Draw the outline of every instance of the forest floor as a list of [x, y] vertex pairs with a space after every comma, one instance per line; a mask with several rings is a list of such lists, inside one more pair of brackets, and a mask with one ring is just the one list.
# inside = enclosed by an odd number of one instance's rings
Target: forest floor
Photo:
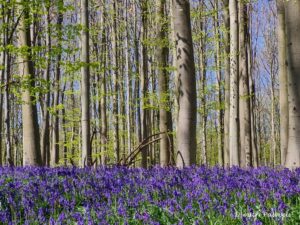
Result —
[[96, 169], [70, 167], [68, 168], [4, 167], [0, 167], [0, 224], [109, 224], [227, 224], [300, 224], [300, 169], [293, 171], [286, 169], [273, 169], [265, 167], [256, 169], [243, 169], [237, 168], [225, 169], [217, 167], [210, 168], [202, 166], [181, 169], [156, 167], [148, 170], [137, 168], [116, 167], [108, 168], [100, 167]]

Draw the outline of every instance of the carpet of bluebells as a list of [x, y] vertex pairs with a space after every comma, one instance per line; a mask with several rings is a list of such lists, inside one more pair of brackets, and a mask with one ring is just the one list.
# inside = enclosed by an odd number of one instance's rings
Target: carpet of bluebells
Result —
[[181, 170], [174, 168], [153, 168], [148, 170], [133, 168], [118, 167], [93, 169], [85, 168], [36, 168], [30, 167], [20, 168], [0, 167], [0, 224], [63, 224], [188, 224], [300, 224], [300, 169], [295, 170], [263, 168], [255, 169], [242, 169], [238, 168], [224, 169], [217, 167], [210, 168], [202, 166], [187, 168]]

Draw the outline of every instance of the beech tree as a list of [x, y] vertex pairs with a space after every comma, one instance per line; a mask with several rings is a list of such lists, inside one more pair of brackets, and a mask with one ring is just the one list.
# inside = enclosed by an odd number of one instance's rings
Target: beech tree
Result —
[[173, 153], [171, 140], [168, 136], [170, 135], [167, 133], [172, 131], [172, 121], [171, 112], [169, 108], [170, 103], [170, 99], [168, 91], [169, 86], [168, 84], [169, 78], [169, 74], [166, 67], [168, 66], [168, 56], [169, 52], [167, 40], [167, 33], [168, 27], [167, 18], [165, 14], [166, 6], [166, 0], [157, 0], [157, 39], [157, 60], [158, 74], [159, 102], [160, 107], [159, 110], [159, 124], [160, 132], [165, 132], [160, 135], [161, 136], [160, 147], [160, 166], [168, 166], [171, 162], [171, 154]]
[[239, 62], [239, 107], [240, 129], [240, 146], [241, 144], [240, 153], [240, 162], [241, 166], [245, 167], [251, 165], [251, 154], [252, 150], [251, 141], [251, 128], [250, 105], [250, 99], [249, 80], [248, 61], [248, 57], [246, 48], [247, 44], [246, 40], [247, 30], [247, 6], [243, 1], [239, 1]]
[[285, 163], [286, 167], [294, 169], [300, 166], [300, 87], [300, 75], [299, 77], [300, 69], [300, 40], [299, 36], [300, 24], [300, 1], [289, 1], [284, 4], [286, 4], [285, 13], [285, 17], [287, 49], [287, 61], [288, 83], [288, 96], [289, 122], [288, 141], [288, 145]]
[[284, 164], [287, 150], [288, 146], [288, 126], [289, 122], [288, 111], [288, 88], [286, 60], [286, 47], [285, 22], [285, 15], [284, 0], [277, 0], [277, 5], [278, 23], [277, 27], [278, 39], [278, 55], [279, 69], [280, 101], [280, 141], [281, 159], [281, 163]]
[[195, 71], [193, 47], [190, 17], [190, 5], [188, 0], [173, 0], [173, 9], [175, 35], [176, 59], [176, 64], [178, 76], [177, 85], [178, 83], [178, 108], [179, 106], [178, 114], [177, 141], [178, 143], [177, 160], [176, 164], [178, 167], [189, 166], [196, 163], [196, 90]]
[[82, 113], [81, 117], [82, 133], [82, 166], [90, 166], [92, 161], [90, 137], [90, 97], [90, 81], [89, 58], [89, 21], [88, 0], [81, 0], [81, 22], [82, 26], [81, 39], [81, 60], [83, 64], [81, 68], [81, 76], [82, 74], [81, 83], [81, 95]]
[[238, 39], [239, 41], [238, 34], [239, 30], [238, 29], [238, 10], [237, 12], [238, 0], [229, 0], [230, 27], [230, 106], [229, 129], [229, 138], [230, 160], [230, 166], [239, 166], [239, 154], [240, 150], [239, 145], [240, 147], [239, 138], [239, 91], [238, 87], [239, 75], [239, 66], [238, 53], [239, 47], [238, 49], [239, 44]]
[[31, 45], [30, 26], [29, 22], [30, 6], [29, 1], [25, 0], [18, 0], [20, 17], [21, 17], [18, 27], [18, 46], [20, 50], [24, 50], [19, 53], [19, 72], [22, 78], [22, 110], [23, 132], [23, 165], [39, 166], [42, 165], [41, 155], [40, 148], [40, 138], [38, 121], [37, 114], [36, 100], [32, 93], [34, 89], [35, 84], [35, 80], [33, 64], [32, 60]]

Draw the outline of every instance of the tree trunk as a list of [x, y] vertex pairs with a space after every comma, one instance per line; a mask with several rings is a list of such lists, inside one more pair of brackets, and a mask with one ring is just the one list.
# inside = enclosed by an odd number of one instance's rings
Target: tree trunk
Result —
[[[149, 109], [147, 108], [149, 103], [148, 94], [148, 84], [149, 80], [148, 75], [148, 49], [146, 41], [148, 34], [148, 30], [147, 28], [148, 24], [148, 2], [147, 0], [142, 2], [142, 27], [141, 33], [142, 37], [142, 52], [141, 56], [142, 56], [141, 74], [142, 104], [141, 122], [142, 128], [142, 140], [144, 140], [149, 136], [150, 130], [149, 117]], [[142, 166], [143, 168], [147, 168], [147, 160], [149, 153], [149, 146], [147, 146], [142, 149]]]
[[239, 77], [239, 90], [240, 94], [239, 99], [239, 106], [240, 128], [240, 146], [241, 144], [240, 153], [240, 165], [243, 167], [247, 167], [251, 166], [251, 148], [252, 150], [251, 141], [251, 127], [250, 106], [250, 97], [249, 82], [248, 63], [246, 47], [247, 44], [246, 39], [246, 34], [248, 33], [247, 28], [248, 30], [247, 22], [248, 24], [247, 17], [247, 7], [243, 1], [239, 1]]
[[129, 63], [130, 65], [129, 56], [129, 48], [128, 44], [129, 34], [128, 12], [128, 10], [126, 10], [128, 7], [128, 0], [126, 0], [125, 3], [124, 18], [125, 16], [125, 50], [124, 48], [125, 54], [125, 63], [126, 83], [126, 116], [127, 136], [127, 153], [130, 154], [131, 152], [131, 114], [131, 85], [131, 71], [129, 71]]
[[41, 166], [42, 164], [40, 148], [40, 138], [37, 111], [35, 100], [32, 93], [31, 93], [34, 88], [35, 84], [35, 79], [32, 59], [31, 58], [31, 52], [30, 29], [28, 23], [29, 16], [30, 2], [27, 0], [18, 0], [19, 5], [20, 3], [20, 8], [19, 12], [22, 13], [19, 25], [18, 26], [18, 32], [19, 40], [18, 44], [20, 48], [27, 46], [26, 53], [21, 54], [19, 58], [19, 71], [22, 78], [22, 82], [27, 85], [22, 89], [22, 110], [23, 132], [23, 165], [37, 166]]
[[220, 49], [221, 41], [221, 37], [219, 31], [219, 1], [215, 0], [214, 7], [215, 12], [214, 19], [214, 33], [216, 41], [215, 60], [216, 71], [217, 77], [217, 88], [218, 108], [217, 129], [217, 134], [218, 156], [218, 165], [223, 167], [224, 163], [224, 158], [223, 137], [224, 123], [223, 125], [224, 114], [222, 106], [222, 89], [221, 85], [222, 81], [221, 74], [221, 53]]
[[47, 13], [47, 17], [45, 23], [46, 40], [47, 54], [46, 58], [47, 62], [46, 69], [45, 67], [44, 75], [43, 79], [47, 82], [47, 92], [45, 95], [45, 97], [42, 105], [43, 119], [41, 135], [41, 152], [43, 164], [45, 166], [50, 166], [48, 165], [47, 164], [47, 157], [48, 153], [50, 150], [50, 138], [49, 140], [50, 132], [49, 112], [48, 110], [50, 106], [50, 91], [48, 83], [50, 82], [50, 75], [51, 51], [51, 45], [50, 26], [49, 28], [50, 20], [50, 11], [49, 7], [46, 6]]
[[114, 153], [116, 157], [116, 161], [119, 161], [120, 157], [119, 128], [119, 121], [118, 117], [119, 107], [118, 99], [119, 93], [119, 86], [118, 61], [118, 57], [117, 50], [118, 52], [117, 35], [117, 1], [114, 0], [112, 4], [113, 4], [113, 15], [112, 36], [112, 60], [113, 68], [112, 73], [113, 71], [113, 75], [112, 77], [114, 86], [113, 93], [113, 115], [114, 135], [113, 134], [114, 142]]
[[[60, 85], [61, 70], [60, 66], [61, 62], [61, 53], [60, 51], [56, 57], [56, 64], [54, 82], [54, 86], [55, 90], [53, 99], [54, 115], [52, 115], [53, 119], [52, 130], [52, 142], [50, 156], [50, 164], [51, 166], [55, 166], [59, 161], [59, 111], [57, 107], [59, 103]], [[62, 34], [63, 14], [60, 12], [58, 15], [57, 21], [58, 37], [58, 48], [60, 49], [62, 48], [61, 44]], [[59, 4], [63, 4], [63, 0], [60, 0]]]
[[288, 87], [286, 59], [286, 48], [285, 23], [285, 19], [284, 0], [277, 0], [278, 25], [277, 27], [278, 41], [278, 55], [279, 73], [280, 99], [280, 141], [281, 161], [281, 165], [284, 165], [288, 146], [288, 126], [289, 122], [288, 111]]
[[286, 4], [286, 8], [285, 17], [286, 21], [287, 49], [287, 59], [288, 65], [287, 69], [288, 73], [288, 89], [289, 111], [289, 131], [288, 146], [285, 164], [285, 166], [292, 169], [300, 167], [300, 87], [300, 75], [299, 77], [300, 69], [300, 37], [299, 39], [300, 31], [300, 1], [287, 1]]
[[82, 110], [81, 115], [82, 137], [82, 166], [90, 166], [92, 161], [92, 156], [90, 138], [90, 82], [90, 78], [89, 55], [89, 19], [88, 4], [88, 0], [81, 0], [81, 24], [83, 27], [81, 33], [81, 62], [84, 64], [81, 68], [81, 106]]
[[102, 12], [103, 12], [101, 17], [102, 31], [101, 39], [102, 39], [101, 57], [101, 61], [103, 69], [101, 80], [99, 77], [100, 83], [100, 89], [101, 95], [99, 104], [100, 110], [99, 115], [100, 113], [100, 119], [101, 123], [100, 128], [100, 142], [101, 140], [100, 161], [103, 166], [105, 163], [105, 154], [107, 150], [107, 142], [108, 138], [107, 131], [107, 121], [106, 104], [107, 94], [106, 79], [106, 75], [107, 69], [106, 71], [107, 59], [106, 53], [107, 51], [106, 34], [105, 19], [107, 14], [106, 13], [104, 5], [102, 7]]
[[258, 137], [256, 126], [256, 121], [255, 112], [256, 108], [255, 99], [256, 101], [255, 84], [253, 74], [253, 64], [252, 53], [251, 36], [250, 32], [251, 28], [251, 20], [250, 11], [249, 14], [249, 26], [247, 38], [247, 46], [248, 64], [249, 79], [250, 97], [250, 113], [251, 119], [250, 117], [251, 125], [251, 143], [252, 151], [251, 153], [252, 159], [251, 159], [253, 167], [258, 167], [258, 156], [259, 158], [258, 151], [258, 146], [257, 135]]
[[238, 88], [239, 76], [238, 71], [239, 73], [238, 48], [238, 21], [237, 0], [229, 0], [230, 24], [230, 107], [229, 130], [229, 138], [230, 160], [230, 166], [239, 166], [239, 150], [240, 152], [239, 144], [240, 146], [239, 139], [239, 92]]
[[168, 138], [172, 129], [171, 119], [169, 87], [169, 74], [166, 67], [168, 66], [168, 58], [169, 50], [166, 42], [167, 38], [168, 23], [165, 13], [166, 4], [166, 0], [157, 0], [157, 30], [157, 42], [158, 42], [156, 58], [157, 58], [158, 76], [159, 103], [159, 126], [160, 132], [166, 132], [161, 134], [160, 147], [160, 166], [166, 166], [171, 164], [171, 155], [173, 151], [172, 146]]
[[[204, 13], [202, 13], [199, 26], [200, 26], [200, 32], [202, 32], [202, 35], [199, 42], [199, 68], [200, 92], [200, 105], [201, 109], [199, 115], [200, 119], [201, 135], [201, 160], [202, 164], [207, 164], [207, 147], [208, 149], [207, 140], [207, 101], [206, 103], [207, 95], [207, 80], [206, 76], [207, 70], [207, 58], [205, 53], [206, 49], [206, 30], [205, 28], [207, 20], [206, 21]], [[199, 11], [204, 12], [204, 2], [199, 1], [200, 7]]]
[[176, 165], [179, 167], [190, 166], [196, 163], [196, 113], [197, 109], [196, 98], [196, 87], [195, 70], [193, 46], [190, 16], [190, 6], [188, 0], [173, 0], [173, 10], [175, 34], [175, 44], [177, 51], [177, 62], [176, 64], [178, 76], [178, 104], [179, 108], [178, 115], [178, 127], [177, 134], [178, 148]]
[[224, 34], [225, 54], [224, 66], [225, 66], [224, 72], [225, 82], [225, 97], [224, 128], [224, 165], [225, 167], [229, 167], [230, 163], [230, 159], [229, 140], [229, 129], [230, 101], [230, 28], [229, 5], [229, 0], [223, 0], [224, 8], [224, 20], [225, 30]]

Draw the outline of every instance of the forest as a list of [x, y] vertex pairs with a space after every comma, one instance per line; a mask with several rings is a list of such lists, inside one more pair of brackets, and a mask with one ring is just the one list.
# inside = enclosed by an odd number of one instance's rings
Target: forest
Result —
[[300, 224], [300, 0], [0, 0], [0, 224], [212, 224]]

